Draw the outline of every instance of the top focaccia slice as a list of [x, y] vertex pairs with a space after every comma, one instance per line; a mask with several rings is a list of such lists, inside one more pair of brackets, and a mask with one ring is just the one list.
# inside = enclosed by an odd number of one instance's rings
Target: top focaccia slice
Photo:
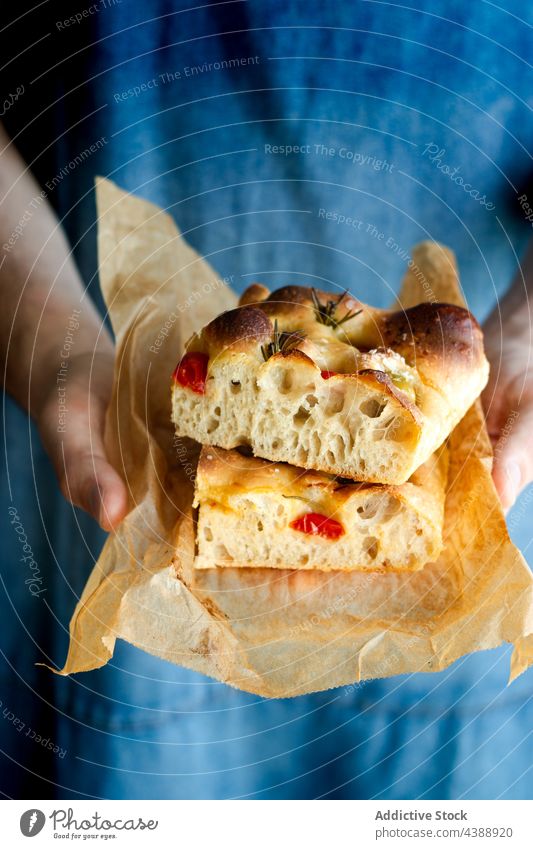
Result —
[[480, 326], [468, 310], [451, 304], [425, 303], [406, 310], [383, 310], [367, 306], [346, 293], [332, 294], [292, 285], [271, 293], [263, 286], [254, 283], [243, 295], [238, 308], [221, 314], [191, 339], [174, 375], [172, 389], [172, 416], [178, 435], [191, 437], [201, 443], [229, 449], [247, 444], [258, 457], [343, 476], [360, 481], [400, 485], [437, 450], [486, 385], [488, 372]]

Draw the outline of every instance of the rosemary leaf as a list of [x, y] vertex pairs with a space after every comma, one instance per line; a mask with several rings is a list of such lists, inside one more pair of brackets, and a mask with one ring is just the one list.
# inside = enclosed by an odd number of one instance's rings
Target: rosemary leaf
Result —
[[313, 287], [311, 290], [315, 315], [316, 320], [320, 323], [335, 328], [337, 328], [347, 321], [361, 313], [362, 309], [349, 312], [341, 318], [337, 318], [335, 315], [337, 309], [348, 293], [346, 289], [338, 300], [329, 299], [325, 305], [320, 302], [316, 291]]

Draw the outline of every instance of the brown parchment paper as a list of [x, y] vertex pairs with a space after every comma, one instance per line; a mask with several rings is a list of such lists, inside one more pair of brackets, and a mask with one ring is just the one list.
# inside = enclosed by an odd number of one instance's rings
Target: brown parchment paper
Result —
[[[533, 662], [533, 579], [526, 562], [510, 540], [490, 474], [491, 450], [479, 404], [474, 405], [449, 439], [451, 461], [445, 520], [445, 549], [439, 561], [411, 574], [293, 572], [263, 569], [225, 569], [193, 572], [194, 528], [191, 506], [196, 448], [192, 442], [175, 439], [170, 421], [170, 375], [190, 334], [221, 311], [235, 305], [236, 297], [182, 237], [172, 219], [152, 204], [123, 192], [108, 180], [97, 181], [99, 267], [101, 284], [116, 335], [117, 349], [114, 392], [107, 423], [106, 441], [110, 459], [128, 483], [132, 510], [115, 534], [108, 538], [70, 623], [70, 647], [62, 675], [102, 667], [112, 656], [117, 637], [148, 652], [250, 692], [270, 697], [287, 697], [368, 679], [410, 672], [441, 670], [464, 654], [508, 643], [514, 644], [509, 682]], [[425, 299], [463, 303], [451, 254], [440, 246], [426, 245], [415, 252], [398, 301], [406, 308]]]

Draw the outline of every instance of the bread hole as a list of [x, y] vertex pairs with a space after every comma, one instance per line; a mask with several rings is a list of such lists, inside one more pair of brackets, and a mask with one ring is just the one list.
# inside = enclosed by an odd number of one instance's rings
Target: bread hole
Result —
[[219, 426], [220, 423], [218, 419], [212, 417], [208, 420], [207, 427], [207, 433], [210, 434], [214, 432]]
[[275, 384], [278, 390], [281, 394], [287, 394], [292, 389], [294, 381], [294, 371], [291, 369], [281, 368], [277, 368], [274, 373], [273, 378]]
[[308, 394], [305, 399], [306, 402], [310, 409], [311, 409], [318, 404], [318, 398], [313, 394]]
[[320, 453], [322, 445], [321, 440], [317, 432], [315, 430], [311, 435], [310, 445], [310, 449], [316, 456]]
[[272, 450], [277, 450], [280, 446], [280, 440], [278, 439], [274, 439], [272, 443]]
[[240, 443], [235, 450], [240, 454], [245, 457], [253, 457], [253, 452], [251, 446], [247, 440], [246, 437], [241, 435], [239, 436], [237, 441]]
[[326, 462], [331, 466], [335, 465], [336, 461], [335, 455], [331, 449], [328, 449], [326, 453]]
[[366, 520], [371, 519], [375, 517], [379, 507], [379, 500], [375, 498], [371, 498], [362, 505], [357, 508], [357, 512], [361, 518], [361, 519]]
[[363, 547], [366, 554], [371, 560], [375, 560], [377, 556], [379, 548], [379, 542], [376, 537], [370, 536], [364, 540]]
[[379, 441], [385, 438], [390, 439], [389, 433], [391, 428], [395, 425], [392, 424], [396, 421], [395, 417], [388, 417], [385, 421], [376, 423], [375, 427], [372, 434], [373, 441]]
[[386, 439], [391, 441], [400, 442], [404, 442], [408, 440], [412, 437], [412, 428], [410, 423], [403, 421], [398, 417], [392, 421], [386, 432]]
[[337, 434], [332, 438], [333, 448], [334, 452], [338, 460], [344, 460], [346, 455], [346, 445], [341, 435]]
[[217, 544], [215, 547], [215, 551], [214, 556], [217, 561], [231, 561], [234, 559], [230, 555], [226, 547], [222, 544]]
[[263, 523], [259, 520], [257, 523], [257, 530], [260, 532], [264, 530], [264, 528]]
[[210, 528], [210, 527], [205, 526], [203, 530], [203, 535], [205, 540], [209, 542], [213, 541], [213, 534]]
[[240, 392], [242, 388], [240, 381], [231, 380], [231, 384], [230, 389], [231, 393], [235, 395], [240, 393]]
[[222, 407], [218, 406], [214, 408], [214, 415], [218, 417], [221, 415], [221, 408]]
[[373, 397], [362, 402], [359, 406], [360, 411], [366, 416], [370, 418], [378, 418], [381, 414], [385, 408], [386, 404], [383, 404]]
[[305, 565], [309, 563], [310, 556], [308, 555], [310, 554], [304, 554], [299, 557], [299, 562], [301, 565]]
[[256, 508], [255, 504], [252, 500], [248, 499], [243, 499], [241, 502], [241, 507], [245, 512], [249, 511], [254, 512]]
[[417, 528], [416, 533], [417, 536], [421, 536], [423, 534], [423, 530], [421, 528]]
[[401, 508], [400, 502], [396, 499], [391, 497], [387, 497], [384, 503], [383, 513], [380, 520], [384, 523], [387, 522], [396, 515], [397, 515]]
[[293, 421], [295, 425], [300, 426], [306, 422], [311, 415], [310, 411], [306, 409], [302, 406], [300, 406], [297, 412], [293, 417]]
[[345, 398], [343, 392], [332, 391], [328, 393], [327, 400], [325, 407], [325, 411], [326, 415], [331, 415], [339, 413], [343, 409], [344, 403]]

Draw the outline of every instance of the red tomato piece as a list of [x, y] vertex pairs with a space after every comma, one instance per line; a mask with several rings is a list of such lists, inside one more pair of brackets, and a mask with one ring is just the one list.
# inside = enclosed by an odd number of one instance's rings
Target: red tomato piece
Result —
[[303, 515], [298, 518], [291, 523], [290, 527], [298, 531], [312, 535], [318, 535], [331, 540], [337, 539], [345, 533], [344, 529], [341, 523], [333, 519], [320, 514], [311, 512]]
[[198, 394], [204, 394], [207, 374], [208, 361], [209, 359], [208, 355], [200, 352], [191, 352], [184, 355], [175, 370], [173, 376], [175, 381], [182, 386], [189, 389]]
[[338, 374], [338, 373], [334, 371], [322, 370], [321, 373], [322, 378], [326, 380]]

